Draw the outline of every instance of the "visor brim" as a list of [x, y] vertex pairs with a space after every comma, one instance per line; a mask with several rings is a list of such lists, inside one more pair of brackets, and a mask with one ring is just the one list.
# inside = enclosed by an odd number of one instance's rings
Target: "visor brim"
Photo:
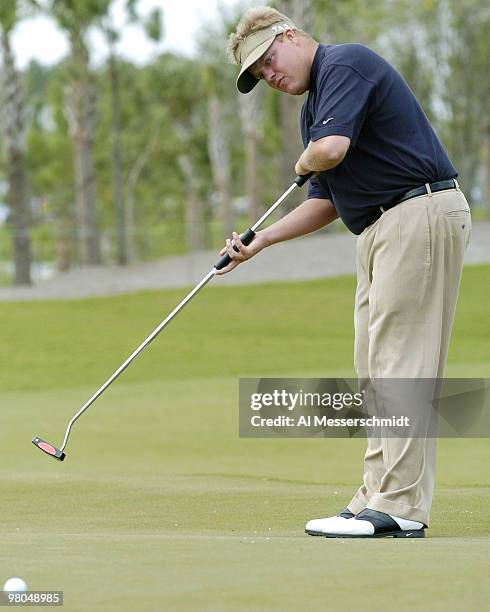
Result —
[[250, 53], [243, 64], [239, 74], [237, 78], [236, 85], [238, 91], [244, 94], [248, 93], [256, 86], [259, 81], [250, 73], [248, 69], [266, 52], [273, 42], [276, 36], [275, 33], [272, 37], [262, 43]]

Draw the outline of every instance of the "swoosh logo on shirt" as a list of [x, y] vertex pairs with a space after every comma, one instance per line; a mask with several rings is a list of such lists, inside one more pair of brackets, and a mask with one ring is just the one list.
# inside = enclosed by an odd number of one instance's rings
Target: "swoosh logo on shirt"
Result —
[[333, 120], [333, 117], [331, 117], [328, 119], [323, 121], [323, 125], [327, 124], [329, 121]]

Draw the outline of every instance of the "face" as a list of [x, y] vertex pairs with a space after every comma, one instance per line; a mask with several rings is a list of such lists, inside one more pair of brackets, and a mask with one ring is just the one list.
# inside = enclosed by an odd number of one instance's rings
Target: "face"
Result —
[[255, 78], [265, 80], [270, 87], [292, 95], [299, 95], [305, 92], [308, 87], [311, 67], [308, 62], [299, 37], [292, 30], [288, 30], [281, 36], [277, 37], [265, 53], [248, 69]]

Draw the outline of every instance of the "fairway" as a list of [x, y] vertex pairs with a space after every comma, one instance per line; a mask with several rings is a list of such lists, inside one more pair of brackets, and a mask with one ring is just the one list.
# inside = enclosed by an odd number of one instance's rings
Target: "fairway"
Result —
[[[65, 610], [129, 611], [136, 610], [389, 610], [393, 609], [472, 610], [489, 606], [488, 567], [490, 484], [488, 439], [439, 441], [437, 484], [430, 529], [425, 540], [328, 540], [303, 534], [306, 519], [338, 512], [360, 483], [365, 441], [342, 439], [239, 439], [238, 434], [238, 378], [252, 376], [352, 376], [354, 278], [346, 277], [312, 282], [233, 288], [208, 287], [75, 425], [64, 463], [55, 462], [29, 443], [34, 434], [59, 445], [68, 419], [182, 297], [182, 291], [147, 292], [101, 299], [0, 304], [5, 341], [0, 365], [2, 522], [0, 526], [0, 581], [19, 574], [33, 590], [64, 590]], [[453, 376], [490, 376], [488, 304], [490, 300], [490, 266], [466, 267], [446, 374]]]

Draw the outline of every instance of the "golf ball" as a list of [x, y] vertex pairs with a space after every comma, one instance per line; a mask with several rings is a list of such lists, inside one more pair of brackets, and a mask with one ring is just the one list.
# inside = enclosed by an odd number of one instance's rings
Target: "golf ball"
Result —
[[27, 585], [25, 581], [18, 577], [10, 577], [5, 583], [3, 589], [6, 592], [27, 592]]

